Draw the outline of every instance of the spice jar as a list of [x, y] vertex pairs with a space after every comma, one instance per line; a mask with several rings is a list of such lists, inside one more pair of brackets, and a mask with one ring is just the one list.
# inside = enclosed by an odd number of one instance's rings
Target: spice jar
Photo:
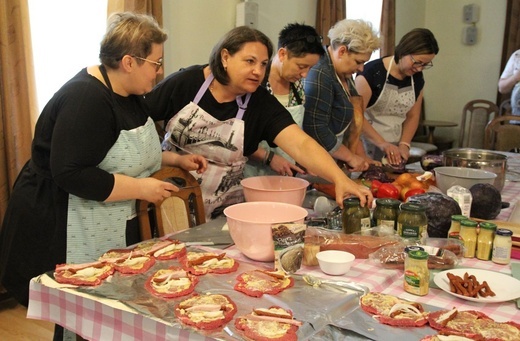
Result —
[[393, 234], [396, 229], [397, 231], [397, 221], [399, 213], [399, 207], [401, 203], [400, 201], [395, 199], [386, 198], [384, 199], [376, 199], [376, 206], [373, 213], [373, 226], [380, 226], [382, 231], [389, 234]]
[[471, 258], [475, 257], [476, 246], [477, 240], [477, 234], [476, 230], [477, 226], [477, 221], [467, 220], [463, 220], [460, 222], [461, 226], [459, 236], [463, 243], [465, 249], [464, 253], [464, 257]]
[[427, 295], [429, 291], [429, 274], [428, 263], [429, 253], [423, 250], [412, 250], [407, 253], [405, 260], [404, 285], [404, 290], [412, 294], [422, 296]]
[[448, 229], [447, 237], [450, 238], [459, 239], [460, 227], [460, 223], [462, 220], [466, 220], [469, 218], [464, 215], [452, 215], [451, 218], [451, 223], [449, 231]]
[[479, 222], [479, 228], [480, 228], [477, 239], [477, 246], [476, 257], [481, 260], [490, 260], [492, 255], [492, 248], [495, 231], [497, 227], [496, 224], [489, 222]]
[[367, 205], [361, 207], [359, 198], [355, 197], [345, 199], [343, 203], [344, 207], [342, 215], [343, 230], [345, 234], [350, 234], [364, 230], [370, 228], [370, 211]]
[[406, 203], [401, 205], [401, 210], [398, 216], [398, 222], [397, 227], [398, 235], [404, 238], [408, 238], [417, 239], [421, 238], [427, 229], [427, 223], [428, 223], [425, 211], [426, 211], [426, 207], [422, 205], [413, 203]]
[[492, 261], [499, 264], [509, 264], [510, 260], [512, 245], [512, 236], [513, 232], [511, 230], [498, 228], [496, 231], [494, 240], [493, 245], [492, 257]]

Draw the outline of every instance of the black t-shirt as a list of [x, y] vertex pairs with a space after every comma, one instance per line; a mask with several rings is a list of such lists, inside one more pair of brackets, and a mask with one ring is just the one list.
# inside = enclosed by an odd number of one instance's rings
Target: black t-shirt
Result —
[[[379, 97], [384, 85], [387, 81], [386, 79], [387, 71], [381, 58], [370, 62], [365, 65], [363, 72], [357, 74], [357, 76], [363, 75], [368, 83], [372, 91], [372, 95], [367, 106], [368, 107], [373, 105]], [[413, 75], [415, 95], [416, 101], [425, 83], [422, 72], [418, 72]], [[399, 88], [403, 88], [411, 85], [411, 77], [407, 77], [402, 80], [396, 78], [389, 74], [388, 79], [389, 84], [395, 85]], [[394, 59], [393, 63], [395, 63]]]
[[[295, 123], [290, 114], [265, 88], [259, 86], [256, 91], [252, 94], [243, 118], [245, 125], [244, 150], [243, 156], [247, 156], [255, 152], [258, 148], [258, 143], [263, 140], [268, 141], [271, 146], [275, 146], [273, 140], [284, 128]], [[165, 126], [170, 119], [190, 102], [194, 100], [195, 96], [205, 80], [203, 70], [205, 65], [195, 65], [172, 74], [167, 77], [156, 86], [151, 93], [146, 95], [146, 101], [150, 107], [151, 117], [156, 121], [164, 120]], [[200, 107], [215, 118], [222, 121], [236, 117], [239, 108], [236, 101], [218, 103], [209, 91], [206, 91], [198, 103]]]

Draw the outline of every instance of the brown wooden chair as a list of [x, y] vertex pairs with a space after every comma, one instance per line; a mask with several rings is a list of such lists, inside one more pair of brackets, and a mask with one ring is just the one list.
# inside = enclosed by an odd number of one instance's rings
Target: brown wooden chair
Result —
[[515, 148], [520, 148], [520, 125], [511, 124], [507, 121], [514, 120], [519, 120], [519, 116], [508, 115], [497, 117], [487, 124], [485, 131], [485, 148], [490, 150], [505, 151], [510, 151]]
[[141, 239], [144, 240], [159, 237], [205, 223], [205, 215], [201, 189], [199, 183], [189, 172], [179, 168], [169, 167], [164, 167], [150, 176], [160, 180], [171, 182], [180, 188], [179, 192], [172, 192], [172, 196], [163, 200], [160, 204], [156, 204], [143, 200], [137, 200], [137, 210], [140, 227]]
[[486, 125], [494, 118], [499, 116], [499, 107], [494, 103], [490, 101], [482, 99], [478, 99], [468, 102], [464, 107], [462, 112], [458, 147], [462, 148], [484, 148], [484, 140]]

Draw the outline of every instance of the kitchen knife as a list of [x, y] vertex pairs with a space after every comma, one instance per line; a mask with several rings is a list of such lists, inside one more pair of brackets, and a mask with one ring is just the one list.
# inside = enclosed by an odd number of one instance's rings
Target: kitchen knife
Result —
[[[512, 262], [514, 263], [511, 263], [511, 268], [512, 276], [517, 279], [520, 280], [520, 263], [516, 262]], [[518, 307], [520, 310], [520, 298], [516, 300], [517, 309]]]

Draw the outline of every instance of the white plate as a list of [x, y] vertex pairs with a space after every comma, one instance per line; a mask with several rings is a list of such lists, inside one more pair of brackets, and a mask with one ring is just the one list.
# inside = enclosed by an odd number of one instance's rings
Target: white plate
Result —
[[[439, 288], [452, 295], [466, 300], [483, 303], [502, 302], [516, 299], [520, 297], [520, 281], [514, 278], [509, 275], [497, 272], [472, 268], [459, 268], [442, 271], [436, 274], [434, 278], [434, 282]], [[477, 298], [460, 295], [451, 292], [449, 281], [446, 274], [449, 272], [462, 278], [466, 272], [470, 275], [474, 275], [479, 283], [486, 281], [493, 292], [497, 295], [493, 297], [481, 297]]]

